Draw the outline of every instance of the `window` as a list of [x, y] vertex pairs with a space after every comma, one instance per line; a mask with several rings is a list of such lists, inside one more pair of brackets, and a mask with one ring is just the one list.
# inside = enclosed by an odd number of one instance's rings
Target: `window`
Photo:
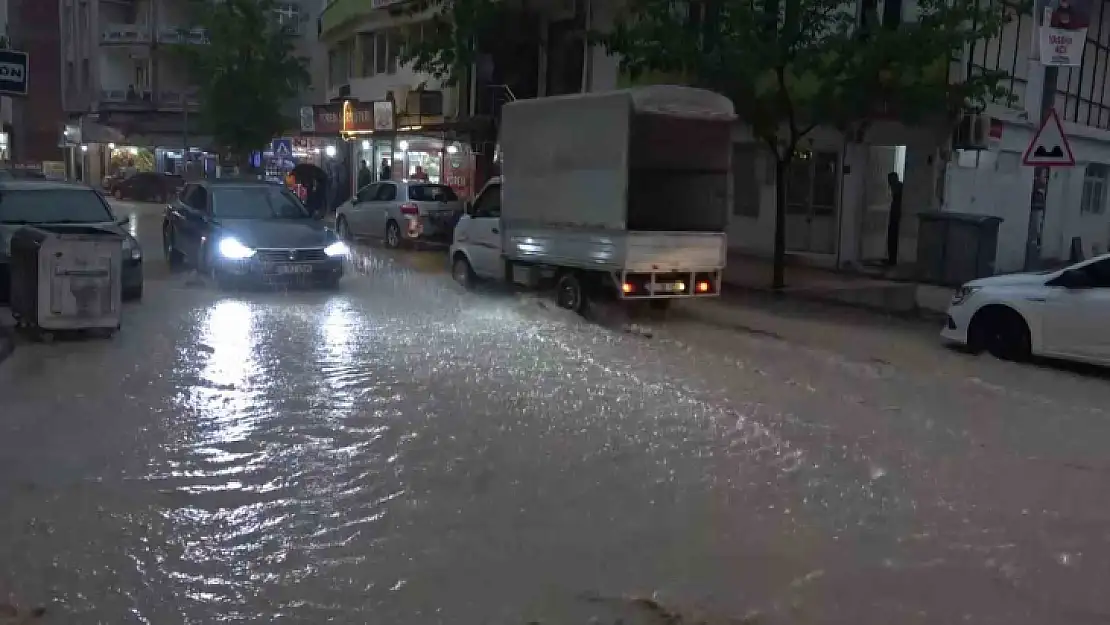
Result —
[[292, 33], [300, 36], [302, 17], [300, 5], [284, 3], [276, 6], [273, 10], [277, 24], [287, 29]]
[[375, 198], [376, 201], [392, 201], [396, 199], [397, 193], [397, 189], [395, 184], [387, 184], [382, 185]]
[[500, 205], [501, 201], [500, 185], [494, 185], [487, 188], [476, 201], [473, 208], [473, 218], [499, 218], [501, 209]]
[[426, 184], [424, 185], [410, 185], [408, 188], [408, 195], [410, 200], [421, 202], [449, 202], [459, 200], [452, 187], [444, 185]]
[[1108, 179], [1110, 175], [1110, 166], [1104, 164], [1090, 163], [1085, 168], [1080, 208], [1082, 213], [1100, 214], [1104, 212], [1106, 200], [1106, 190]]
[[760, 211], [760, 192], [761, 186], [757, 176], [758, 156], [758, 147], [750, 144], [735, 144], [733, 148], [733, 215], [758, 218]]
[[1103, 260], [1083, 266], [1081, 270], [1082, 274], [1087, 278], [1087, 284], [1093, 288], [1106, 288], [1110, 287], [1110, 260]]
[[303, 205], [292, 193], [283, 187], [275, 185], [260, 185], [260, 186], [220, 188], [213, 192], [213, 216], [229, 219], [306, 219], [310, 217]]
[[375, 52], [376, 58], [375, 69], [376, 73], [381, 74], [387, 73], [387, 55], [389, 54], [388, 43], [388, 39], [383, 31], [375, 36]]
[[52, 190], [6, 190], [0, 198], [0, 223], [103, 223], [113, 221], [114, 217], [99, 194], [91, 190]]
[[82, 59], [81, 70], [81, 82], [84, 92], [87, 93], [90, 87], [91, 77], [89, 59]]
[[376, 75], [375, 58], [375, 37], [373, 33], [360, 33], [358, 36], [358, 47], [361, 56], [360, 73], [360, 77], [372, 77]]
[[357, 193], [357, 200], [360, 202], [367, 202], [372, 200], [375, 196], [380, 187], [378, 184], [371, 184], [360, 189]]

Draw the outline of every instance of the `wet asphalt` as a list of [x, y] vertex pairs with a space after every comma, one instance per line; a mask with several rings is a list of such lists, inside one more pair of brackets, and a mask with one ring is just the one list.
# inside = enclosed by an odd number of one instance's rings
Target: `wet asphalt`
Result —
[[[45, 607], [41, 621], [63, 623], [509, 623], [976, 623], [985, 624], [1102, 623], [1110, 620], [1110, 461], [1110, 384], [1096, 372], [997, 362], [944, 350], [914, 330], [889, 335], [908, 344], [905, 359], [873, 358], [784, 334], [724, 329], [682, 315], [643, 322], [651, 330], [630, 332], [556, 311], [538, 298], [490, 289], [466, 293], [451, 282], [442, 253], [359, 246], [340, 291], [220, 291], [190, 273], [171, 273], [161, 259], [159, 208], [119, 202], [147, 253], [146, 297], [126, 308], [122, 331], [114, 339], [21, 344], [0, 372], [0, 613]], [[844, 341], [865, 346], [878, 330], [843, 324]]]

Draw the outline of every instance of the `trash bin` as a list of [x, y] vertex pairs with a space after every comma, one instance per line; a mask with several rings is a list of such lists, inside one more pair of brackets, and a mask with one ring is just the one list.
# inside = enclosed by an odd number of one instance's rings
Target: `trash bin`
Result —
[[924, 283], [948, 286], [957, 286], [974, 279], [994, 275], [999, 223], [1003, 221], [1001, 217], [951, 212], [928, 212], [919, 215], [920, 223], [918, 234], [917, 265], [918, 272], [917, 280]]
[[10, 247], [11, 312], [19, 327], [41, 333], [70, 330], [96, 330], [113, 333], [120, 328], [121, 308], [122, 237], [94, 227], [71, 227], [30, 226], [19, 229], [12, 236]]

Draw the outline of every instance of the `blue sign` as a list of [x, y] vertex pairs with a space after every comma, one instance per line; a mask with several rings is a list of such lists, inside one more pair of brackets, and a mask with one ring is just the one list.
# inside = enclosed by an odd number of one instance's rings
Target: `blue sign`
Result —
[[272, 139], [272, 152], [275, 157], [292, 157], [292, 142], [290, 138]]

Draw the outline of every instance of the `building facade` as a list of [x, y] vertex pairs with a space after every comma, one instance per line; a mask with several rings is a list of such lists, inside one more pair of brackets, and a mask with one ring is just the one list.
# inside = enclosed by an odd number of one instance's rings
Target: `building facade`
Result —
[[[107, 172], [113, 150], [143, 148], [155, 150], [158, 169], [180, 170], [188, 154], [202, 153], [212, 140], [198, 135], [196, 120], [189, 117], [198, 110], [197, 92], [182, 60], [171, 52], [173, 44], [206, 45], [207, 37], [203, 30], [190, 25], [189, 0], [59, 0], [62, 37], [60, 70], [62, 99], [69, 122], [70, 157], [73, 171], [80, 170], [83, 178], [94, 182]], [[312, 17], [319, 8], [321, 0], [285, 0], [275, 8], [274, 20], [291, 26], [299, 35], [296, 53], [309, 58], [317, 49]], [[282, 104], [293, 117], [299, 104], [316, 99], [310, 88], [295, 101]]]
[[6, 155], [12, 161], [27, 164], [61, 160], [62, 152], [58, 144], [59, 130], [64, 120], [57, 72], [53, 68], [58, 67], [60, 42], [57, 3], [32, 0], [7, 0], [0, 5], [0, 10], [6, 9], [7, 22], [6, 29], [8, 44], [13, 49], [28, 52], [29, 58], [28, 95], [24, 97], [5, 98], [6, 102], [0, 106], [4, 118], [6, 138]]

